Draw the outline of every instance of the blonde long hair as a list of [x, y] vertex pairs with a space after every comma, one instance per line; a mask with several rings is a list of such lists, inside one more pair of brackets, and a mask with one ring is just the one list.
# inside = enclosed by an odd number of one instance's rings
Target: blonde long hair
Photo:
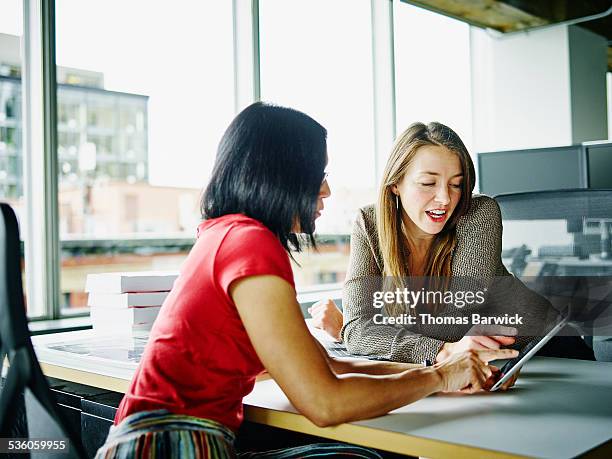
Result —
[[[461, 216], [465, 215], [471, 206], [472, 193], [475, 185], [475, 172], [473, 163], [467, 150], [459, 136], [450, 128], [438, 122], [432, 122], [426, 125], [418, 122], [412, 124], [397, 138], [384, 170], [377, 205], [377, 224], [379, 244], [384, 264], [384, 274], [390, 281], [386, 281], [387, 287], [404, 288], [403, 279], [411, 275], [409, 267], [409, 250], [402, 218], [402, 206], [396, 207], [396, 196], [391, 188], [401, 182], [419, 147], [426, 146], [442, 146], [457, 154], [462, 168], [463, 178], [460, 200], [455, 210], [441, 232], [435, 236], [426, 261], [425, 276], [450, 278], [452, 253], [456, 245], [456, 225]], [[388, 312], [395, 314], [400, 312], [397, 307], [389, 307]]]

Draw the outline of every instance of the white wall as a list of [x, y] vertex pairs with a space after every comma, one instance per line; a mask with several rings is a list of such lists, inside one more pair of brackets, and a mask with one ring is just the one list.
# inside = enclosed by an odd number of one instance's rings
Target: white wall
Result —
[[568, 30], [566, 25], [528, 33], [495, 37], [483, 30], [473, 27], [470, 32], [471, 48], [473, 131], [474, 152], [480, 152], [566, 145], [572, 143], [572, 131], [568, 39]]

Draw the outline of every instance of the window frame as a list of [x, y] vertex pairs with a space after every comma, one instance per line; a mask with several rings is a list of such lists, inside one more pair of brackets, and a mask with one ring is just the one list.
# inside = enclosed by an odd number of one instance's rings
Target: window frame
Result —
[[42, 306], [42, 314], [31, 318], [40, 319], [58, 318], [59, 313], [59, 248], [57, 186], [57, 137], [55, 51], [55, 0], [23, 0], [22, 106], [23, 126], [22, 132], [25, 217], [27, 224], [23, 235], [24, 245], [27, 302], [37, 310]]

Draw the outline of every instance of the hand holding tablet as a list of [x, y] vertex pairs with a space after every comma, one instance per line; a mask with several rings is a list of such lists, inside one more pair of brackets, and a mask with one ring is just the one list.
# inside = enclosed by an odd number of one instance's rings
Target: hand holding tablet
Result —
[[568, 323], [568, 317], [565, 317], [558, 322], [545, 336], [534, 339], [522, 349], [517, 357], [507, 362], [501, 369], [501, 377], [493, 386], [489, 391], [496, 391], [499, 389], [516, 374], [525, 363], [532, 357], [554, 336]]

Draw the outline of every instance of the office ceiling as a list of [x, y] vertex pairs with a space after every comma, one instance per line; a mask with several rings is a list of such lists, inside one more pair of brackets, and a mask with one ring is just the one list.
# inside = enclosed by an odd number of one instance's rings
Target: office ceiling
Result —
[[612, 72], [612, 0], [401, 0], [406, 3], [410, 3], [469, 23], [476, 26], [493, 29], [503, 33], [522, 31], [554, 24], [579, 22], [580, 26], [590, 30], [608, 39], [608, 69]]

